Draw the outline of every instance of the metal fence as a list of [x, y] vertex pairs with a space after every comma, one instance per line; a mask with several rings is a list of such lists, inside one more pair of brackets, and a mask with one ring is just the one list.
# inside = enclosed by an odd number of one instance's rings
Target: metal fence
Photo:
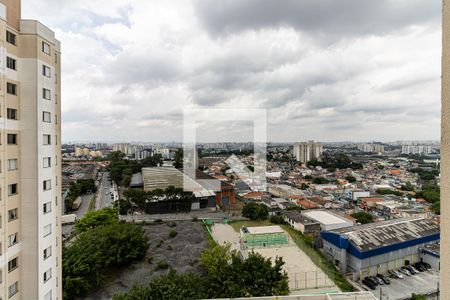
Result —
[[301, 272], [292, 273], [288, 273], [289, 279], [289, 286], [291, 290], [315, 289], [318, 288], [333, 287], [335, 286], [334, 282], [323, 272], [320, 270], [315, 271]]

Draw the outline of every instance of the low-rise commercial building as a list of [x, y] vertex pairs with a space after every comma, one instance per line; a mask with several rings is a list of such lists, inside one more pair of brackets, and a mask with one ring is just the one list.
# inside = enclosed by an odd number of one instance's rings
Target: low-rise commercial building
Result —
[[304, 211], [303, 214], [308, 217], [320, 223], [322, 231], [326, 231], [353, 226], [354, 225], [353, 221], [347, 219], [329, 211], [325, 210], [310, 210], [308, 211]]
[[440, 239], [439, 229], [439, 225], [429, 219], [418, 218], [414, 219], [398, 219], [363, 225], [355, 226], [322, 232], [323, 248], [324, 255], [333, 261], [339, 268], [342, 272], [351, 273], [354, 279], [362, 278], [369, 275], [373, 275], [386, 272], [420, 260], [419, 255], [420, 251], [425, 245]]
[[321, 224], [318, 222], [304, 215], [297, 211], [286, 211], [282, 213], [284, 221], [289, 224], [293, 228], [301, 232], [302, 234], [315, 236], [319, 234], [321, 230]]

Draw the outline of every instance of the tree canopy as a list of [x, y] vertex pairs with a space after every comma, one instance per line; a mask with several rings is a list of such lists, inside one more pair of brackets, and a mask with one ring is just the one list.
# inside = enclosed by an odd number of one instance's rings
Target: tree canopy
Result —
[[353, 213], [351, 216], [356, 219], [358, 223], [364, 224], [373, 223], [373, 215], [370, 214], [366, 212], [364, 212], [360, 211], [362, 212]]
[[332, 155], [328, 153], [324, 153], [320, 160], [316, 159], [310, 160], [307, 164], [312, 167], [320, 166], [326, 169], [331, 172], [335, 171], [337, 169], [345, 169], [350, 168], [355, 170], [358, 169], [363, 169], [363, 164], [359, 163], [353, 161], [346, 155], [342, 153], [339, 153]]
[[263, 204], [259, 204], [254, 202], [250, 202], [245, 204], [242, 210], [242, 216], [246, 217], [252, 220], [264, 220], [268, 218], [268, 207]]
[[162, 300], [226, 298], [279, 295], [287, 295], [289, 291], [287, 274], [282, 269], [284, 263], [282, 258], [277, 258], [273, 264], [269, 258], [265, 258], [258, 254], [251, 251], [247, 259], [243, 259], [234, 251], [230, 251], [230, 246], [215, 245], [204, 251], [201, 257], [201, 263], [206, 272], [202, 276], [190, 273], [180, 275], [172, 271], [166, 275], [155, 278], [146, 286], [139, 285], [135, 286], [127, 293], [115, 295], [113, 300]]
[[84, 217], [76, 221], [74, 228], [76, 233], [79, 234], [84, 232], [95, 228], [101, 226], [115, 224], [119, 223], [118, 214], [117, 209], [113, 208], [105, 208], [95, 211], [88, 212]]
[[128, 264], [133, 260], [142, 258], [146, 253], [148, 246], [148, 241], [142, 228], [135, 225], [123, 223], [100, 226], [88, 230], [76, 236], [75, 240], [68, 246], [63, 249], [62, 265], [63, 273], [63, 287], [64, 299], [72, 299], [86, 295], [90, 289], [100, 286], [104, 281], [104, 277], [103, 272], [106, 267], [123, 266]]

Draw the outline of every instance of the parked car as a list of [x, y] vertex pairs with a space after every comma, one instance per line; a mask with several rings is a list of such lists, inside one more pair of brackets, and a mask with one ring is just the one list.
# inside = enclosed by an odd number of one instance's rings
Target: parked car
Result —
[[412, 273], [410, 274], [416, 275], [414, 274], [419, 274], [420, 272], [415, 268], [411, 265], [406, 265], [408, 266], [404, 266]]
[[389, 278], [382, 274], [377, 274], [376, 276], [381, 279], [384, 283], [385, 284], [390, 284], [390, 282]]
[[369, 277], [365, 277], [362, 281], [362, 283], [368, 287], [372, 290], [374, 290], [377, 286], [378, 284], [373, 279]]
[[427, 269], [428, 270], [432, 269], [431, 265], [425, 262], [422, 262], [422, 263]]
[[403, 267], [398, 270], [398, 271], [405, 275], [409, 276], [413, 275], [411, 273], [407, 268]]
[[391, 276], [391, 277], [399, 279], [402, 279], [403, 277], [403, 275], [399, 272], [395, 270], [389, 270], [388, 272]]
[[372, 280], [374, 280], [380, 285], [384, 285], [384, 281], [380, 278], [376, 276], [375, 276], [370, 277], [374, 279]]
[[422, 263], [418, 262], [414, 264], [414, 267], [421, 272], [423, 272], [427, 270], [427, 269]]

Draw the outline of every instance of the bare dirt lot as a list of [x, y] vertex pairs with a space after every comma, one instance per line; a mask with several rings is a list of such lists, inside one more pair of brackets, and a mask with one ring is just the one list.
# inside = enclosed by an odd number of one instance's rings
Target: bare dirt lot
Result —
[[[135, 263], [124, 269], [116, 270], [111, 270], [110, 274], [115, 275], [108, 278], [104, 286], [100, 289], [92, 292], [86, 299], [111, 299], [114, 294], [128, 291], [135, 284], [145, 284], [149, 282], [151, 278], [167, 273], [171, 267], [178, 272], [182, 273], [187, 272], [197, 272], [200, 270], [199, 261], [201, 253], [208, 245], [207, 237], [203, 226], [200, 222], [184, 221], [177, 221], [154, 225], [142, 225], [146, 233], [150, 240], [150, 245], [145, 258], [141, 261]], [[166, 262], [169, 268], [161, 269], [157, 268], [158, 263], [163, 264], [159, 262]], [[170, 231], [176, 231], [176, 236], [170, 238]]]

